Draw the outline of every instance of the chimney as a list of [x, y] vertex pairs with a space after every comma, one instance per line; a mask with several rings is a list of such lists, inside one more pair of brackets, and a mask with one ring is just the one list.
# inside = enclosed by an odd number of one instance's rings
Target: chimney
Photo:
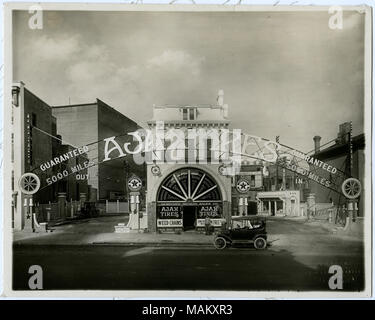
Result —
[[219, 106], [223, 107], [224, 103], [224, 92], [221, 88], [221, 90], [219, 90], [217, 100]]
[[314, 143], [314, 149], [315, 153], [321, 152], [320, 151], [320, 145], [321, 137], [319, 136], [315, 136], [313, 137]]
[[229, 114], [228, 109], [228, 104], [224, 104], [222, 108], [223, 112], [223, 116], [226, 120], [228, 117], [228, 112]]
[[339, 125], [339, 130], [338, 134], [337, 141], [339, 144], [347, 143], [349, 140], [349, 134], [351, 131], [351, 124], [350, 122], [346, 122]]

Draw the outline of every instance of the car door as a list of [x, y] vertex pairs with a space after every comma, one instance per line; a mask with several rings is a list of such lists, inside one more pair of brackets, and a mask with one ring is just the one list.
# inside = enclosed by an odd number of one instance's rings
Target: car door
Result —
[[241, 234], [241, 229], [239, 228], [234, 228], [233, 230], [232, 228], [230, 235], [231, 233], [231, 236], [232, 240], [237, 241], [235, 240], [240, 240], [241, 238], [242, 232]]
[[237, 229], [232, 230], [232, 240], [248, 240], [249, 236], [249, 230], [246, 228], [235, 228]]

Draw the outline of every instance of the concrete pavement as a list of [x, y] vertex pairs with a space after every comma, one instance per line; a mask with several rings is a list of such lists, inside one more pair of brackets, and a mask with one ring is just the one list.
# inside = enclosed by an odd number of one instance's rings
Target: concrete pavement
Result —
[[[173, 245], [182, 245], [212, 246], [214, 235], [208, 236], [202, 233], [198, 233], [194, 231], [183, 232], [180, 234], [139, 233], [137, 230], [133, 230], [128, 233], [114, 233], [114, 227], [119, 223], [127, 223], [128, 219], [127, 215], [119, 216], [105, 216], [83, 221], [77, 221], [59, 226], [55, 226], [53, 232], [48, 233], [44, 232], [34, 233], [14, 232], [14, 245], [140, 245], [156, 245], [160, 246]], [[267, 229], [269, 236], [269, 242], [273, 248], [281, 247], [279, 248], [291, 247], [298, 251], [311, 250], [311, 247], [323, 247], [328, 246], [333, 242], [349, 240], [349, 241], [362, 242], [361, 237], [354, 237], [336, 233], [331, 229], [321, 223], [311, 222], [307, 222], [302, 219], [267, 218]]]
[[23, 245], [14, 247], [13, 256], [13, 287], [17, 290], [29, 290], [29, 266], [37, 264], [43, 268], [43, 288], [47, 290], [193, 290], [242, 290], [246, 291], [259, 290], [296, 290], [301, 291], [330, 290], [328, 283], [330, 275], [329, 270], [330, 265], [340, 265], [343, 269], [343, 282], [345, 291], [356, 291], [363, 290], [364, 272], [362, 255], [355, 252], [357, 243], [346, 241], [344, 246], [340, 243], [335, 241], [323, 249], [318, 247], [296, 253], [292, 247], [286, 248], [272, 247], [268, 250], [258, 250], [248, 247], [217, 250], [211, 247], [142, 246], [116, 246], [112, 245], [60, 246]]
[[42, 266], [44, 271], [44, 289], [143, 290], [149, 289], [186, 290], [328, 290], [329, 266], [334, 265], [343, 266], [344, 278], [344, 290], [362, 290], [364, 278], [364, 260], [363, 241], [359, 238], [343, 236], [316, 223], [311, 223], [298, 219], [266, 219], [270, 245], [268, 249], [259, 251], [251, 247], [241, 247], [224, 250], [216, 250], [212, 243], [214, 237], [194, 232], [184, 232], [180, 234], [132, 233], [114, 233], [114, 226], [120, 223], [126, 223], [127, 216], [110, 216], [56, 226], [54, 232], [35, 234], [15, 233], [15, 240], [13, 250], [13, 285], [15, 289], [28, 290], [29, 266], [35, 264]]

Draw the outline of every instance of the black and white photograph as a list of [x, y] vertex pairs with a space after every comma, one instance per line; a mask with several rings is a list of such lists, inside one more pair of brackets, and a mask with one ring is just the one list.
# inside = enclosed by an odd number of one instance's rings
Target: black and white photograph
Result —
[[372, 9], [367, 6], [313, 6], [191, 5], [8, 3], [4, 7], [5, 26], [3, 180], [5, 288], [8, 296], [46, 297], [50, 296], [131, 297], [196, 297], [289, 298], [323, 297], [367, 298], [372, 293], [372, 186], [371, 182], [372, 108]]

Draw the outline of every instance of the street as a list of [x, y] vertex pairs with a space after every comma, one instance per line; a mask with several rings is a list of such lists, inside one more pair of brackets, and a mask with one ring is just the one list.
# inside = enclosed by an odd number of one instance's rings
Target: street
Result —
[[363, 242], [329, 235], [320, 228], [306, 225], [299, 222], [281, 220], [269, 222], [269, 230], [287, 233], [290, 241], [286, 243], [273, 240], [267, 250], [259, 251], [249, 247], [231, 248], [220, 251], [208, 245], [136, 245], [52, 245], [39, 245], [23, 243], [14, 245], [14, 290], [28, 290], [28, 268], [32, 265], [40, 265], [43, 270], [43, 289], [48, 290], [84, 289], [113, 290], [242, 290], [298, 290], [302, 291], [329, 290], [328, 283], [330, 275], [327, 271], [331, 265], [340, 265], [343, 270], [343, 291], [357, 291], [363, 289], [364, 277], [363, 264]]

